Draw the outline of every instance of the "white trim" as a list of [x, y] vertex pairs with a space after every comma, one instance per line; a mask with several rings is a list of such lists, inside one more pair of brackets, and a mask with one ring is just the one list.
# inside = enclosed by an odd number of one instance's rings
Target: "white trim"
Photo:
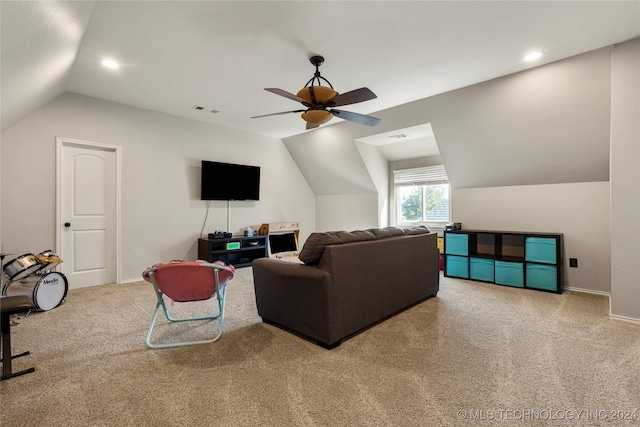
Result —
[[[610, 300], [610, 292], [592, 290], [588, 289], [571, 287], [568, 287], [563, 290], [570, 291], [600, 295], [608, 297]], [[640, 324], [640, 319], [639, 319], [611, 314], [611, 309], [610, 307], [609, 315], [610, 319], [632, 323], [636, 324]]]
[[624, 316], [620, 316], [611, 314], [609, 315], [611, 319], [621, 321], [627, 322], [635, 324], [640, 324], [640, 319], [633, 318]]
[[567, 291], [572, 291], [584, 293], [594, 294], [599, 295], [606, 296], [610, 298], [610, 293], [605, 291], [600, 291], [582, 288], [570, 287], [565, 287], [564, 290]]
[[[422, 225], [427, 227], [442, 228], [451, 221], [452, 213], [452, 193], [444, 165], [430, 166], [406, 169], [396, 169], [392, 171], [393, 177], [393, 181], [392, 194], [390, 195], [392, 210], [390, 214], [390, 223], [400, 227], [406, 227]], [[449, 189], [448, 193], [448, 220], [436, 221], [431, 220], [425, 221], [421, 220], [415, 221], [401, 221], [399, 213], [400, 208], [398, 198], [398, 188], [411, 186], [420, 187], [428, 186], [431, 185], [447, 185]], [[424, 214], [424, 205], [422, 214]]]
[[63, 229], [62, 220], [62, 205], [60, 201], [62, 182], [62, 152], [63, 146], [74, 146], [100, 148], [115, 152], [116, 170], [116, 216], [115, 220], [116, 224], [116, 282], [121, 284], [121, 260], [122, 256], [121, 245], [121, 180], [121, 146], [94, 142], [69, 138], [60, 137], [56, 137], [56, 252], [61, 254], [61, 238]]

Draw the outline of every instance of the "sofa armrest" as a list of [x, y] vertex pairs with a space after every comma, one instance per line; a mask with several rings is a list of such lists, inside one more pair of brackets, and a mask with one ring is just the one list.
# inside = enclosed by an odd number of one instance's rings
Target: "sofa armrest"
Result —
[[327, 271], [311, 266], [266, 258], [261, 258], [252, 261], [255, 294], [258, 313], [265, 321], [277, 324], [298, 333], [305, 335], [322, 343], [331, 344], [333, 339], [331, 296], [331, 276]]

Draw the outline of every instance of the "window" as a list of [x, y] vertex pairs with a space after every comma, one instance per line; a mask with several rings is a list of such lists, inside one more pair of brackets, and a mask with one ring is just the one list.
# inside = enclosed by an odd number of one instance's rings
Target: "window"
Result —
[[447, 176], [443, 165], [436, 166], [399, 170], [394, 171], [396, 215], [396, 224], [402, 224], [422, 223], [443, 224], [450, 222], [450, 189]]

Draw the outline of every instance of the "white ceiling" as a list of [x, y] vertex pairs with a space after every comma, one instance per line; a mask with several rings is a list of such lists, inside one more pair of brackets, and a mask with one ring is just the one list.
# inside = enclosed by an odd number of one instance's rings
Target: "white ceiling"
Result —
[[[2, 130], [66, 91], [280, 138], [304, 132], [304, 122], [297, 114], [251, 119], [251, 116], [298, 109], [298, 103], [262, 90], [274, 86], [295, 94], [315, 72], [308, 59], [313, 54], [323, 55], [326, 61], [320, 70], [339, 93], [366, 86], [378, 95], [377, 99], [342, 109], [368, 114], [469, 85], [640, 36], [640, 1], [485, 2], [393, 1], [256, 1], [222, 1], [178, 2], [166, 1], [26, 2], [1, 1], [2, 110]], [[525, 63], [520, 59], [532, 49], [544, 50], [547, 54], [538, 63]], [[99, 64], [107, 56], [122, 63], [120, 70], [108, 70]], [[193, 110], [194, 105], [204, 106], [204, 111]]]
[[398, 129], [355, 139], [357, 141], [365, 143], [376, 147], [387, 160], [392, 161], [434, 156], [439, 156], [440, 154], [438, 146], [431, 125], [427, 123], [422, 125], [413, 126], [406, 128]]

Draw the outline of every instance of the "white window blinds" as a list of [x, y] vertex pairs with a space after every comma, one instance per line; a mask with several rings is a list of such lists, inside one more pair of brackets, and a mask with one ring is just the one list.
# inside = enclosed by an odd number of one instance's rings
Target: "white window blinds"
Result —
[[396, 186], [418, 186], [425, 185], [448, 184], [448, 178], [443, 165], [439, 165], [435, 166], [408, 169], [398, 170], [394, 170], [394, 182]]

